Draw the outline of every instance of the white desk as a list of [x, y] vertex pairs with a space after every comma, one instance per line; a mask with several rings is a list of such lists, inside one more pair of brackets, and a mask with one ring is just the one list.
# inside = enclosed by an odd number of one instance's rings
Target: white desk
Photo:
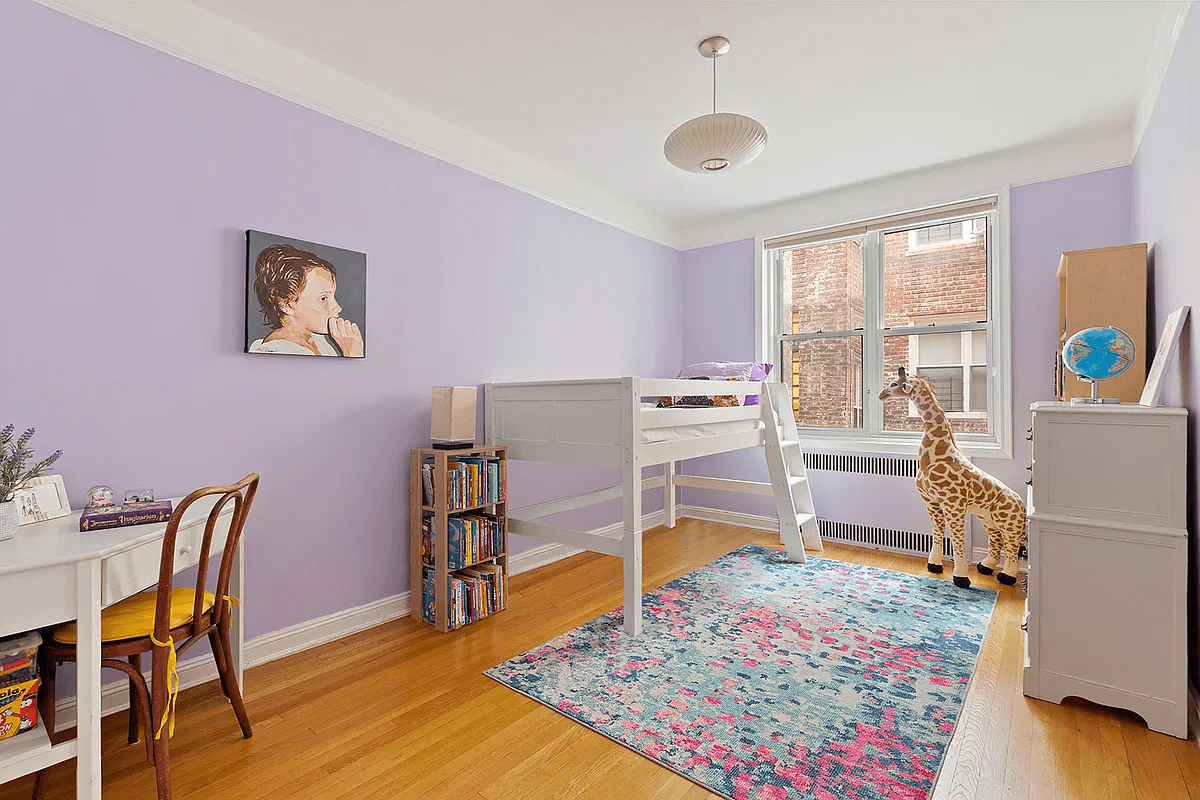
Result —
[[[101, 800], [100, 739], [100, 609], [157, 584], [165, 522], [80, 533], [78, 511], [66, 517], [20, 527], [14, 539], [0, 542], [0, 636], [78, 619], [77, 664], [77, 739], [52, 746], [44, 726], [0, 742], [0, 784], [76, 756], [78, 800]], [[175, 572], [197, 565], [205, 521], [219, 495], [199, 499], [188, 509], [177, 534]], [[231, 623], [231, 640], [238, 683], [242, 685], [243, 659], [242, 610], [234, 605]], [[222, 552], [234, 506], [229, 502], [214, 533], [211, 554]], [[230, 580], [230, 595], [243, 598], [242, 548], [239, 543]]]

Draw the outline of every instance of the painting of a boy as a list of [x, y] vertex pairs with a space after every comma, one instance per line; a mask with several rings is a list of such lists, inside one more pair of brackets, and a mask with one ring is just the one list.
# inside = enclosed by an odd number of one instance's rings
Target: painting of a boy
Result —
[[247, 231], [247, 292], [246, 353], [350, 357], [365, 357], [365, 254], [254, 231]]

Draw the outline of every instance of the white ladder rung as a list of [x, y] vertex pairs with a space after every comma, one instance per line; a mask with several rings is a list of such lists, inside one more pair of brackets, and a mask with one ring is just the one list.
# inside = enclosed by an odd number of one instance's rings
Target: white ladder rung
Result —
[[808, 482], [806, 476], [789, 476], [788, 481], [789, 487], [793, 488], [797, 486]]
[[800, 450], [801, 448], [800, 442], [797, 440], [782, 440], [780, 443], [780, 447], [783, 449], [793, 449]]
[[809, 522], [813, 521], [817, 518], [815, 513], [797, 513], [797, 525], [801, 527]]

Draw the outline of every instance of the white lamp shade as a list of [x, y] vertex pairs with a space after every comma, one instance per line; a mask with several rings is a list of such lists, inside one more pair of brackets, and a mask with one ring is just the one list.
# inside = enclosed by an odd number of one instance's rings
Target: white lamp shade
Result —
[[[712, 113], [688, 120], [673, 131], [664, 143], [664, 155], [674, 165], [689, 172], [704, 173], [733, 168], [749, 162], [762, 152], [767, 142], [766, 128], [752, 118], [732, 113]], [[722, 163], [726, 162], [722, 169], [712, 169]], [[707, 162], [711, 168], [704, 168]]]
[[431, 440], [470, 442], [474, 440], [476, 427], [477, 388], [473, 386], [435, 386], [432, 390], [431, 429]]

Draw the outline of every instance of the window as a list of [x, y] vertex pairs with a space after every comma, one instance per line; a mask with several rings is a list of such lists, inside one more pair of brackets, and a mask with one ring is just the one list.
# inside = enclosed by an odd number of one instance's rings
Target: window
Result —
[[763, 255], [770, 351], [778, 357], [780, 379], [791, 388], [792, 409], [804, 435], [878, 446], [890, 443], [903, 450], [924, 428], [912, 404], [877, 400], [884, 381], [893, 379], [900, 367], [930, 381], [962, 446], [993, 450], [1009, 447], [1007, 319], [997, 311], [1008, 295], [997, 254], [998, 198], [991, 197], [929, 210], [766, 240]]

